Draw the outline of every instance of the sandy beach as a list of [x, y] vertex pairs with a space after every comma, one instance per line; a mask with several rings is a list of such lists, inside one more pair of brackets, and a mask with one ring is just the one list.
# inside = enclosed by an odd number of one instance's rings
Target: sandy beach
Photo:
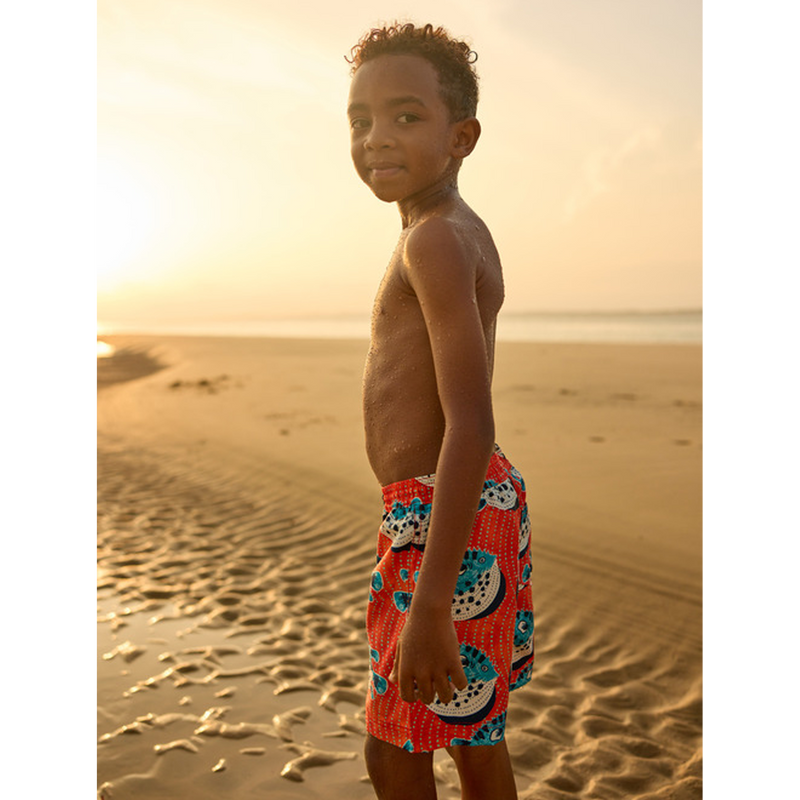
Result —
[[[363, 701], [369, 675], [363, 615], [381, 511], [380, 491], [364, 456], [360, 396], [365, 341], [129, 336], [107, 336], [117, 353], [98, 361], [98, 797], [108, 800], [314, 799], [357, 800], [373, 797], [363, 759]], [[512, 696], [506, 735], [522, 800], [690, 800], [702, 797], [702, 350], [697, 345], [603, 345], [498, 343], [494, 389], [497, 441], [526, 478], [532, 523], [536, 656], [532, 682]], [[436, 757], [441, 798], [458, 798], [457, 777], [448, 757]]]

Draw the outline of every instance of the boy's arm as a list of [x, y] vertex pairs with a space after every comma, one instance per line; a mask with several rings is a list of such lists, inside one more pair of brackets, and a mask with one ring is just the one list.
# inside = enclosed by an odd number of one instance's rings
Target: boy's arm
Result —
[[494, 443], [494, 423], [491, 402], [491, 386], [484, 334], [476, 298], [474, 255], [469, 254], [448, 221], [434, 217], [411, 232], [406, 242], [404, 260], [408, 280], [418, 299], [427, 326], [435, 369], [438, 393], [445, 420], [445, 432], [438, 461], [431, 519], [423, 561], [408, 618], [399, 641], [391, 678], [397, 682], [403, 699], [410, 702], [418, 698], [429, 704], [437, 692], [440, 700], [448, 703], [453, 694], [448, 675], [458, 689], [468, 684], [460, 662], [459, 648], [451, 615], [451, 605], [459, 572], [473, 523]]

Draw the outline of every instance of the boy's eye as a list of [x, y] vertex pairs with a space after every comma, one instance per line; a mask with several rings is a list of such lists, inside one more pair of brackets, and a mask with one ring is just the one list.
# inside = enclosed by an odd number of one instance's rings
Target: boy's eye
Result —
[[418, 116], [412, 113], [404, 113], [397, 118], [398, 122], [406, 124], [420, 120]]
[[350, 122], [351, 129], [362, 129], [368, 126], [368, 121], [364, 118], [353, 118]]

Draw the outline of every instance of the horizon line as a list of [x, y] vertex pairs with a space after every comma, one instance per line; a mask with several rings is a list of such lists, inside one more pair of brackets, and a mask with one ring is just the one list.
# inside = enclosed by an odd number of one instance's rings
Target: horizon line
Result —
[[[114, 323], [98, 319], [98, 326], [106, 327], [115, 324], [127, 327], [131, 325], [166, 325], [173, 326], [186, 325], [190, 326], [226, 324], [271, 323], [297, 323], [321, 321], [361, 321], [370, 319], [371, 313], [344, 312], [337, 314], [311, 314], [287, 316], [264, 316], [246, 315], [231, 317], [209, 317], [168, 321], [164, 320], [138, 321], [121, 321]], [[703, 309], [702, 307], [672, 307], [651, 309], [637, 308], [597, 309], [534, 309], [501, 311], [497, 318], [508, 317], [518, 317], [530, 315], [545, 316], [572, 315], [584, 315], [603, 316], [626, 315], [632, 316], [657, 315], [703, 314]]]

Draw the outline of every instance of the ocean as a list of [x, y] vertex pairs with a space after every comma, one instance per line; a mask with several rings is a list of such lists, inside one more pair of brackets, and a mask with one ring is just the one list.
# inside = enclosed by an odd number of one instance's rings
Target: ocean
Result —
[[[498, 319], [497, 341], [654, 344], [700, 344], [702, 340], [702, 310], [687, 311], [629, 312], [554, 312], [501, 313]], [[104, 324], [98, 326], [99, 335], [117, 333], [138, 333], [142, 334], [310, 338], [368, 339], [369, 333], [369, 319], [364, 317], [342, 316], [327, 318], [276, 320], [239, 320], [190, 324], [156, 325], [143, 326]]]
[[557, 342], [667, 344], [700, 344], [702, 340], [702, 310], [690, 311], [648, 312], [585, 312], [555, 313], [545, 312], [501, 315], [498, 321], [497, 339], [501, 341]]

